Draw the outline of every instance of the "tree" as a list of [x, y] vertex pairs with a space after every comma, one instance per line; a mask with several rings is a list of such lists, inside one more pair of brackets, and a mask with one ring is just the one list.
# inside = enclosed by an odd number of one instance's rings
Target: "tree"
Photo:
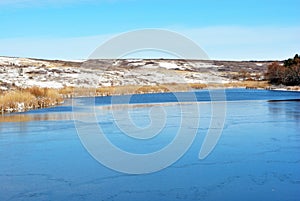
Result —
[[284, 72], [282, 66], [281, 66], [276, 62], [274, 62], [268, 66], [268, 71], [267, 75], [268, 79], [271, 84], [281, 84], [282, 82], [282, 80], [284, 76]]
[[283, 62], [284, 64], [283, 66], [278, 64], [279, 63], [275, 62], [269, 65], [268, 68], [267, 76], [270, 83], [274, 84], [278, 84], [291, 85], [289, 86], [296, 85], [300, 85], [300, 58], [298, 54], [297, 54], [292, 58], [288, 59]]

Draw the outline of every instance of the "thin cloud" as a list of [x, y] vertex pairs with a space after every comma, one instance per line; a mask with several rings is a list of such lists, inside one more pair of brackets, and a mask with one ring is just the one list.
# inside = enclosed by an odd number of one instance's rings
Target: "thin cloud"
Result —
[[[229, 27], [211, 27], [195, 29], [177, 29], [173, 28], [172, 30], [184, 35], [191, 39], [201, 47], [208, 55], [211, 59], [228, 60], [281, 60], [291, 57], [295, 54], [300, 52], [300, 42], [298, 38], [300, 34], [300, 27]], [[96, 36], [72, 38], [20, 38], [0, 39], [0, 55], [23, 57], [28, 57], [68, 59], [85, 59], [100, 45], [104, 42], [117, 34], [109, 34]]]

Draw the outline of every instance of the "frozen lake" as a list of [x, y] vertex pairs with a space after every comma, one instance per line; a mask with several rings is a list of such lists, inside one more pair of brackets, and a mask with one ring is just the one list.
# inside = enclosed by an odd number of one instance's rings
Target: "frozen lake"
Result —
[[[154, 173], [137, 175], [121, 173], [107, 168], [93, 158], [82, 144], [77, 134], [72, 113], [72, 105], [68, 102], [61, 106], [16, 114], [3, 116], [0, 123], [0, 201], [13, 200], [54, 200], [58, 201], [97, 200], [113, 201], [134, 200], [147, 200], [151, 201], [160, 200], [169, 201], [180, 200], [187, 201], [199, 200], [212, 201], [227, 200], [234, 201], [274, 200], [296, 201], [300, 198], [300, 92], [286, 92], [261, 90], [227, 89], [226, 94], [227, 99], [225, 124], [223, 132], [214, 150], [203, 160], [198, 159], [198, 154], [211, 121], [211, 105], [208, 91], [202, 90], [196, 92], [197, 106], [200, 111], [199, 124], [196, 137], [191, 146], [183, 156], [171, 166]], [[174, 95], [167, 94], [154, 94], [136, 95], [131, 98], [131, 106], [126, 105], [110, 108], [111, 97], [96, 97], [96, 106], [98, 122], [110, 141], [127, 152], [142, 154], [162, 149], [173, 139], [180, 124], [181, 111]], [[130, 112], [132, 120], [138, 126], [143, 127], [150, 123], [149, 110], [157, 107], [165, 110], [166, 115], [156, 116], [159, 122], [165, 120], [165, 125], [161, 133], [152, 139], [144, 140], [136, 140], [123, 134], [115, 123], [113, 114], [123, 111], [124, 107]], [[117, 103], [125, 103], [127, 96], [120, 96]], [[190, 102], [188, 93], [182, 93], [186, 101]], [[195, 106], [195, 103], [185, 104], [185, 107]], [[86, 101], [84, 97], [77, 101]]]

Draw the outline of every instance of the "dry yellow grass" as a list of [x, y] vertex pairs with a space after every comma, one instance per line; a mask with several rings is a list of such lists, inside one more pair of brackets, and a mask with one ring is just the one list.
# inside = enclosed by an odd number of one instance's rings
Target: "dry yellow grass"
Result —
[[268, 82], [262, 81], [244, 81], [242, 82], [235, 82], [222, 84], [216, 83], [211, 83], [207, 84], [201, 83], [192, 83], [188, 84], [182, 83], [171, 83], [156, 85], [138, 85], [116, 86], [105, 86], [97, 88], [82, 88], [66, 87], [58, 91], [65, 97], [80, 96], [106, 96], [117, 95], [134, 94], [151, 93], [174, 92], [187, 91], [193, 89], [221, 88], [231, 88], [235, 87], [252, 88], [265, 88], [269, 86]]
[[74, 93], [74, 87], [65, 87], [58, 90], [59, 95], [60, 94], [64, 97], [72, 97], [72, 96]]
[[32, 88], [28, 88], [23, 91], [26, 91], [30, 93], [36, 97], [40, 97], [44, 96], [45, 92], [45, 89], [44, 88], [34, 87], [30, 87]]
[[202, 89], [207, 88], [207, 84], [199, 83], [193, 83], [189, 84], [191, 88], [196, 89]]
[[60, 91], [55, 89], [49, 88], [32, 87], [30, 88], [25, 89], [22, 91], [28, 92], [38, 98], [40, 97], [42, 98], [46, 98], [57, 101], [61, 100], [61, 98]]
[[214, 88], [251, 88], [266, 88], [270, 86], [270, 84], [266, 81], [240, 81], [242, 82], [238, 82], [222, 83], [224, 84], [218, 83], [211, 83], [207, 84], [197, 83], [190, 84], [191, 88], [197, 89]]
[[134, 85], [124, 86], [116, 86], [93, 88], [83, 88], [67, 87], [60, 89], [55, 89], [34, 87], [25, 89], [8, 92], [0, 94], [0, 112], [13, 111], [17, 111], [20, 107], [25, 109], [48, 107], [62, 102], [63, 97], [68, 98], [75, 96], [75, 97], [84, 96], [102, 96], [121, 95], [130, 94], [153, 93], [172, 92], [187, 91], [191, 89], [221, 88], [232, 88], [236, 87], [251, 88], [268, 88], [270, 85], [265, 81], [244, 81], [242, 82], [234, 82], [222, 84], [218, 84], [208, 83], [210, 84], [196, 83], [187, 84], [181, 83], [172, 83], [156, 85], [146, 85], [138, 86]]
[[96, 95], [101, 96], [116, 95], [133, 94], [152, 93], [157, 93], [175, 91], [187, 91], [190, 87], [189, 85], [185, 84], [180, 84], [168, 83], [170, 84], [152, 85], [140, 85], [142, 86], [135, 85], [121, 86], [101, 87], [96, 89]]
[[4, 93], [0, 94], [0, 112], [2, 113], [6, 112], [19, 111], [31, 109], [38, 108], [46, 107], [58, 104], [58, 103], [62, 102], [62, 98], [58, 91], [58, 90], [53, 89], [45, 88], [31, 87], [33, 88], [29, 88], [20, 90], [11, 91]]
[[232, 87], [237, 87], [254, 88], [266, 88], [270, 86], [270, 84], [266, 81], [244, 81], [242, 82], [235, 82], [223, 84], [225, 85], [223, 86], [227, 88]]
[[15, 109], [23, 107], [30, 108], [35, 108], [37, 99], [35, 96], [28, 92], [20, 91], [13, 91], [4, 94], [0, 96], [0, 109], [2, 112], [6, 110]]
[[48, 100], [48, 101], [53, 102], [61, 102], [63, 100], [61, 94], [59, 94], [59, 91], [55, 89], [51, 89], [48, 88], [44, 89], [44, 96], [42, 96]]
[[300, 86], [291, 86], [286, 88], [289, 90], [298, 91], [300, 91]]

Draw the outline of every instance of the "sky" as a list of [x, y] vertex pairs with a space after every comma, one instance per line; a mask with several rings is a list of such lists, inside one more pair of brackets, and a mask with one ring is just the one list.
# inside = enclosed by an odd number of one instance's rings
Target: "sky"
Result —
[[106, 41], [120, 34], [134, 30], [154, 28], [173, 31], [183, 35], [195, 42], [204, 50], [211, 59], [226, 60], [279, 60], [289, 58], [300, 52], [300, 14], [298, 10], [300, 6], [299, 0], [205, 0], [184, 0], [178, 1], [162, 0], [40, 0], [0, 0], [0, 56], [7, 56], [73, 60], [78, 59], [87, 59], [95, 49]]

